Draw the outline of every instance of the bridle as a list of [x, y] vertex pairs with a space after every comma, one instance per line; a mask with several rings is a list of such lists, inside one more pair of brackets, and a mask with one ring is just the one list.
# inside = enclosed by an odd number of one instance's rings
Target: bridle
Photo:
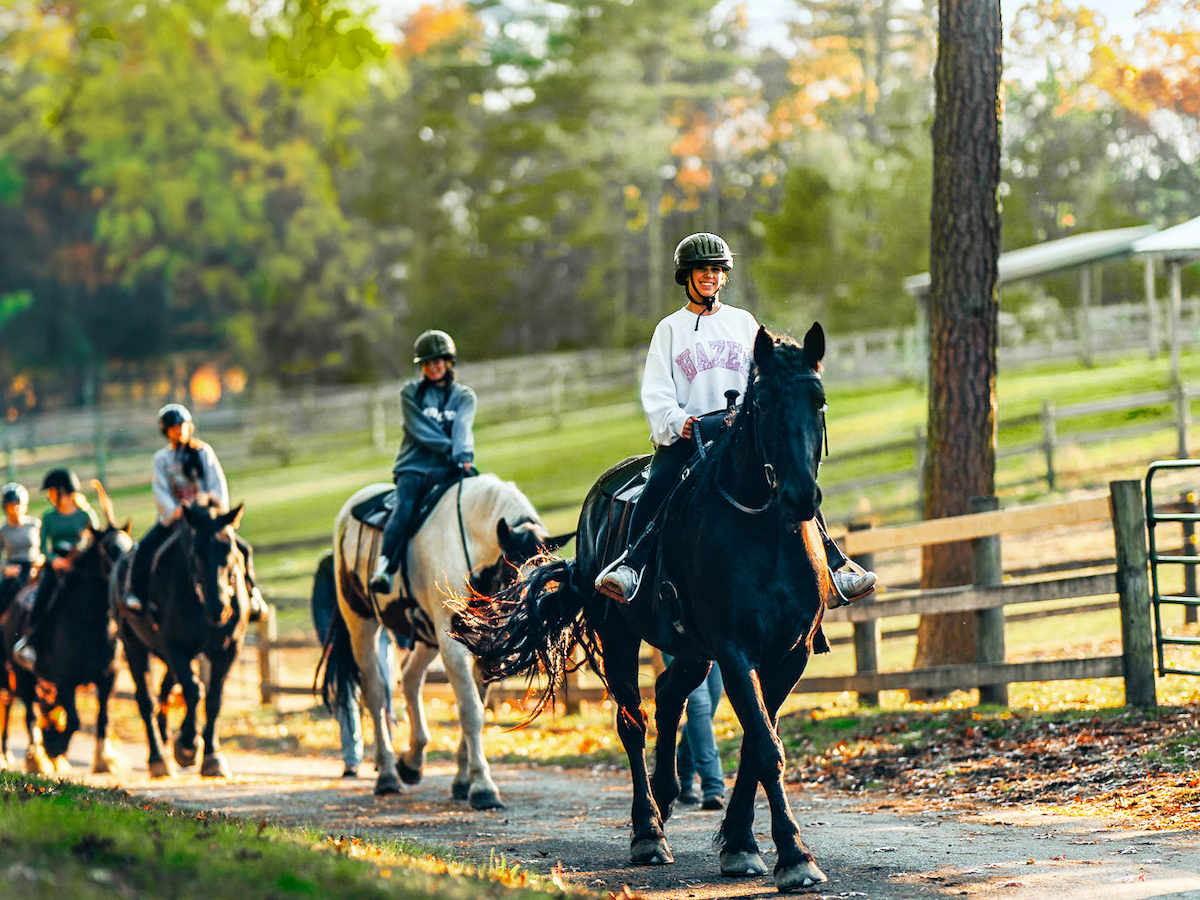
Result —
[[[762, 415], [756, 390], [753, 397], [747, 396], [748, 415], [752, 413], [751, 419], [752, 437], [756, 451], [763, 460], [762, 471], [768, 490], [767, 500], [760, 506], [746, 506], [732, 496], [717, 479], [716, 483], [718, 492], [729, 504], [739, 511], [751, 515], [761, 514], [770, 509], [777, 501], [777, 479], [775, 467], [767, 456], [766, 444], [762, 432]], [[825, 455], [828, 456], [828, 436], [825, 419], [826, 405], [822, 405], [819, 414]], [[808, 372], [797, 376], [792, 380], [822, 382], [822, 377], [819, 372]]]

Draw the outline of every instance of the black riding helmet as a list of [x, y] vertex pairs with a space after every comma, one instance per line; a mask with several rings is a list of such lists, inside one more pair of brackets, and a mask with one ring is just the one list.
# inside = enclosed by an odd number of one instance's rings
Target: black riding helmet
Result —
[[419, 365], [434, 359], [445, 358], [452, 362], [456, 360], [456, 347], [452, 338], [445, 331], [435, 330], [429, 330], [422, 333], [417, 339], [414, 346], [414, 364]]
[[161, 408], [158, 412], [158, 419], [161, 433], [166, 436], [169, 429], [173, 426], [192, 422], [193, 418], [186, 407], [178, 403], [169, 403]]
[[59, 467], [51, 470], [46, 474], [42, 484], [43, 491], [53, 488], [63, 491], [68, 491], [72, 493], [80, 493], [82, 489], [80, 481], [76, 474], [67, 467]]
[[2, 489], [3, 500], [2, 501], [5, 506], [11, 503], [28, 504], [29, 497], [27, 489], [21, 484], [15, 482], [11, 482], [4, 485]]
[[678, 285], [686, 285], [691, 270], [702, 266], [715, 265], [729, 271], [733, 266], [732, 253], [724, 240], [716, 234], [702, 232], [687, 236], [678, 244], [674, 252], [675, 278]]

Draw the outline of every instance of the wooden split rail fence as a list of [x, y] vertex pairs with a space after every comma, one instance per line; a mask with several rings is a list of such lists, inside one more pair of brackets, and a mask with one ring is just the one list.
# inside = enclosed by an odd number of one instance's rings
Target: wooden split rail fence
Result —
[[[1113, 481], [1108, 496], [1043, 505], [995, 509], [995, 498], [977, 500], [978, 511], [966, 515], [898, 526], [851, 531], [843, 537], [848, 554], [870, 568], [877, 552], [966, 540], [973, 541], [975, 584], [948, 589], [890, 591], [879, 597], [827, 612], [826, 622], [852, 622], [855, 674], [804, 677], [795, 689], [795, 693], [856, 692], [864, 703], [878, 704], [878, 691], [930, 689], [937, 691], [979, 687], [981, 702], [1007, 704], [1007, 686], [1012, 683], [1098, 678], [1124, 678], [1127, 704], [1148, 707], [1155, 704], [1154, 657], [1144, 506], [1139, 481]], [[1106, 598], [1116, 594], [1120, 615], [1122, 653], [1114, 656], [1008, 662], [1005, 658], [1005, 608], [1051, 600]], [[1112, 570], [1047, 579], [1004, 582], [1000, 564], [1001, 535], [1100, 522], [1112, 522], [1117, 564]], [[977, 661], [971, 664], [882, 672], [878, 671], [882, 620], [890, 617], [961, 612], [975, 616]], [[312, 688], [281, 685], [275, 650], [316, 646], [312, 641], [280, 641], [275, 634], [272, 618], [260, 624], [258, 643], [263, 703], [271, 703], [275, 695], [309, 693]], [[581, 686], [576, 677], [558, 692], [569, 708], [603, 698], [603, 688]], [[493, 686], [490, 703], [519, 701], [525, 694], [524, 683]], [[1043, 615], [1068, 614], [1080, 609], [1045, 610]], [[652, 696], [653, 688], [648, 679], [642, 693]], [[1111, 603], [1100, 601], [1093, 608], [1104, 608]]]

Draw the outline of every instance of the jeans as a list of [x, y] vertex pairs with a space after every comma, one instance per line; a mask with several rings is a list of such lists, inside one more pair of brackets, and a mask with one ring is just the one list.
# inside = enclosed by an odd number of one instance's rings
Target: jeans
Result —
[[[361, 719], [361, 706], [360, 699], [356, 694], [342, 698], [336, 709], [336, 718], [339, 725], [343, 764], [347, 767], [357, 768], [362, 762], [364, 747]], [[385, 708], [388, 719], [393, 719], [392, 693], [394, 689], [393, 677], [395, 648], [388, 629], [380, 628], [377, 647], [377, 663], [379, 672], [385, 683]]]
[[[704, 798], [724, 796], [725, 783], [712, 722], [714, 712], [723, 692], [723, 683], [719, 668], [714, 662], [707, 677], [689, 696], [686, 702], [686, 718], [677, 753], [677, 768], [682, 791], [692, 790], [694, 777], [699, 774], [701, 793]], [[664, 660], [669, 664], [671, 657], [664, 653]]]

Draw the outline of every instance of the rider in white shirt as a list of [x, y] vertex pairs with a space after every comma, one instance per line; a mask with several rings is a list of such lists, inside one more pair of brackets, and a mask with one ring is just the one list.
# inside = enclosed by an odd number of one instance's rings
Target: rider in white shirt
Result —
[[[634, 509], [630, 525], [630, 547], [598, 574], [594, 588], [619, 602], [629, 602], [637, 592], [651, 541], [638, 539], [657, 514], [663, 500], [696, 450], [694, 440], [697, 417], [727, 408], [729, 395], [739, 396], [745, 388], [759, 324], [751, 313], [722, 302], [719, 295], [733, 266], [732, 253], [723, 238], [711, 233], [696, 233], [681, 240], [674, 253], [675, 281], [685, 288], [686, 305], [662, 319], [653, 333], [643, 375], [641, 397], [655, 447], [647, 483]], [[826, 549], [838, 594], [829, 605], [834, 606], [866, 597], [873, 589], [877, 576], [851, 564], [826, 534]]]

